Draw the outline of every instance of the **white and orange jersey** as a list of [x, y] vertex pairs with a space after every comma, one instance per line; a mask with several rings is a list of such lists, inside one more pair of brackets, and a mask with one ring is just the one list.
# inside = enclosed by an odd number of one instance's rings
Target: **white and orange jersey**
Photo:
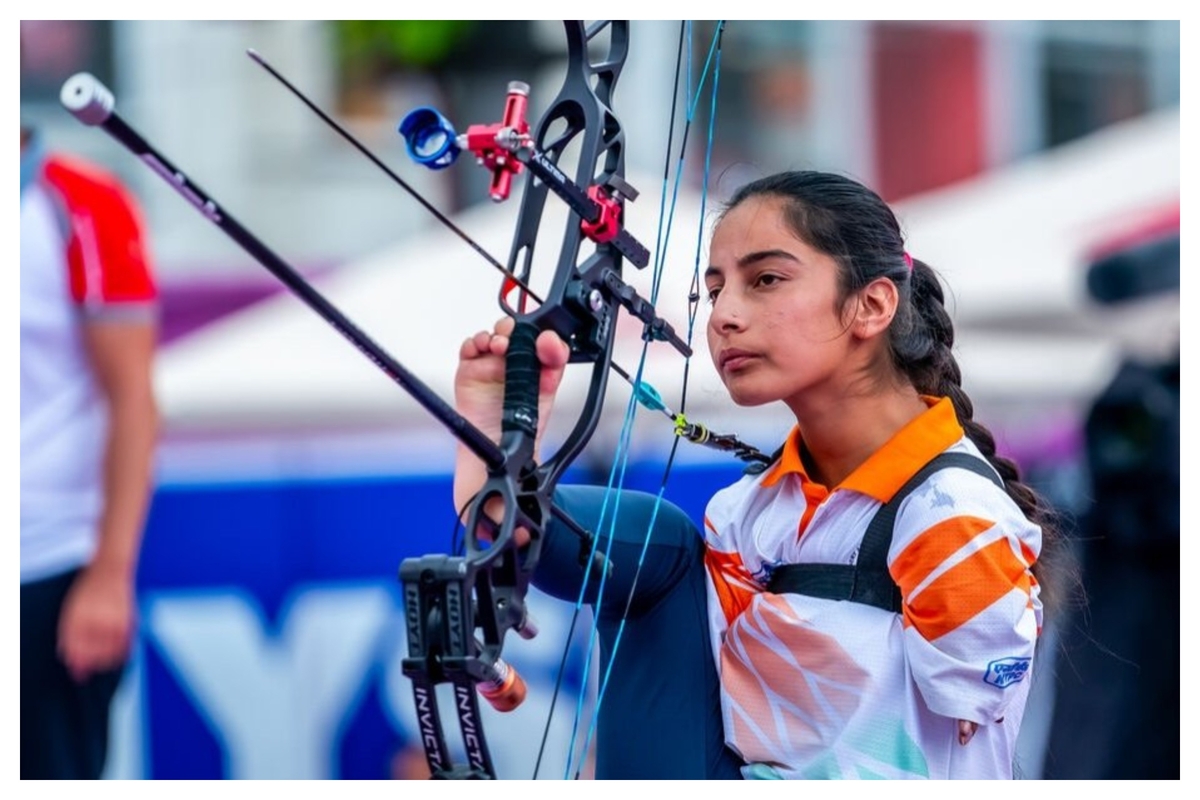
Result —
[[[863, 604], [765, 591], [774, 568], [791, 563], [855, 564], [862, 537], [875, 513], [921, 468], [941, 452], [981, 453], [963, 434], [949, 399], [925, 398], [929, 408], [832, 490], [809, 479], [802, 464], [797, 430], [772, 468], [718, 492], [708, 505], [705, 522], [712, 636], [721, 679], [726, 742], [756, 769], [787, 778], [887, 778], [980, 779], [1012, 777], [1017, 735], [1030, 687], [1029, 670], [1041, 624], [1039, 591], [1030, 569], [1041, 547], [1041, 532], [998, 485], [964, 468], [937, 470], [900, 503], [887, 563], [903, 599], [901, 614]], [[980, 724], [967, 746], [957, 743], [959, 719]]]

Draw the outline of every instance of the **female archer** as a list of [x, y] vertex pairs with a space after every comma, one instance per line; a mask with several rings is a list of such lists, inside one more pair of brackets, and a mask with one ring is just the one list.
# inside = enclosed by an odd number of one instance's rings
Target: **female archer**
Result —
[[[711, 356], [734, 402], [747, 408], [782, 401], [795, 415], [796, 425], [771, 465], [718, 492], [708, 504], [702, 534], [678, 508], [654, 508], [654, 498], [627, 491], [620, 497], [608, 592], [634, 591], [630, 605], [610, 603], [596, 614], [603, 652], [617, 654], [598, 722], [597, 778], [1012, 778], [1017, 737], [1032, 681], [1030, 671], [1049, 596], [1043, 567], [1057, 537], [1047, 508], [996, 450], [993, 437], [974, 417], [952, 350], [954, 333], [937, 277], [929, 266], [908, 256], [895, 214], [875, 193], [848, 178], [822, 172], [789, 172], [757, 180], [737, 191], [714, 227], [705, 279], [711, 310], [706, 332]], [[457, 408], [482, 429], [499, 436], [508, 323], [464, 341], [456, 381]], [[576, 542], [551, 524], [536, 577], [542, 589], [574, 601], [583, 579]], [[538, 338], [543, 425], [567, 361], [567, 345], [548, 331]], [[604, 489], [563, 485], [554, 501], [585, 526], [596, 525]], [[461, 447], [455, 474], [455, 504], [462, 509], [484, 482], [484, 466]], [[650, 548], [640, 573], [636, 566], [652, 518]]]

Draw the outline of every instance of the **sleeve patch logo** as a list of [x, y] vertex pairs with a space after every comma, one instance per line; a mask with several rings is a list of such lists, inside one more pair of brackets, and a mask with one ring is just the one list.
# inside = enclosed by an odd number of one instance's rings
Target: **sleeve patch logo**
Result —
[[991, 662], [984, 677], [985, 682], [1002, 689], [1006, 688], [1021, 681], [1028, 671], [1030, 664], [1030, 657], [1009, 657]]

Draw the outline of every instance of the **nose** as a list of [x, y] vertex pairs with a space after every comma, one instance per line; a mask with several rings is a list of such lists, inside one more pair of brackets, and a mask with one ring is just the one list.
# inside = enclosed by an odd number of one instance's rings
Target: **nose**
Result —
[[745, 326], [743, 310], [735, 292], [727, 287], [720, 292], [714, 302], [709, 320], [709, 325], [714, 331], [721, 332], [740, 330]]

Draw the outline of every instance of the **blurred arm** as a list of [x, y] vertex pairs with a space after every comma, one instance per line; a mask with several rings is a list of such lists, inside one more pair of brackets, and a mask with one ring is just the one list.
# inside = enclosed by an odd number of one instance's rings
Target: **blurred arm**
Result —
[[88, 321], [84, 327], [84, 338], [101, 392], [108, 404], [109, 426], [103, 464], [103, 505], [97, 550], [66, 599], [60, 624], [59, 647], [64, 661], [78, 681], [92, 673], [117, 667], [127, 659], [135, 623], [134, 585], [143, 525], [152, 487], [153, 456], [159, 428], [158, 412], [152, 386], [152, 364], [156, 341], [156, 325], [145, 321]]

